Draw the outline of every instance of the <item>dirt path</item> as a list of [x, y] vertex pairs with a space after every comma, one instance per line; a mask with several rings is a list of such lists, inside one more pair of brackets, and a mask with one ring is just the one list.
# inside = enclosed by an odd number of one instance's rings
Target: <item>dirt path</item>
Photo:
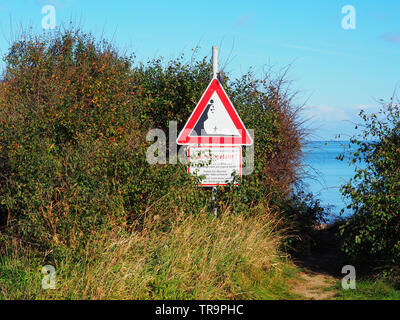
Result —
[[341, 279], [341, 271], [343, 260], [343, 255], [340, 250], [340, 244], [335, 237], [335, 229], [325, 226], [318, 230], [315, 230], [315, 245], [309, 254], [293, 258], [295, 263], [302, 271], [299, 276], [299, 279], [292, 283], [292, 291], [303, 299], [322, 300], [334, 299], [337, 294], [335, 287], [337, 281]]
[[306, 300], [328, 300], [332, 299], [336, 296], [337, 292], [334, 288], [335, 284], [337, 280], [333, 277], [325, 274], [317, 273], [302, 272], [300, 275], [300, 279], [293, 283], [292, 292]]

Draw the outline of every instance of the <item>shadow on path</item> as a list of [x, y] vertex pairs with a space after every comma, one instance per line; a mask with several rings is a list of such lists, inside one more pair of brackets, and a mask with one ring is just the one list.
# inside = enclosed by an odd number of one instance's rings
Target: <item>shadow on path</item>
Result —
[[342, 278], [341, 270], [344, 264], [345, 256], [340, 249], [341, 243], [335, 235], [337, 228], [333, 226], [322, 225], [320, 229], [316, 230], [313, 236], [314, 244], [309, 253], [305, 254], [297, 254], [293, 256], [294, 263], [302, 270], [299, 281], [293, 282], [293, 292], [305, 299], [323, 300], [330, 299], [334, 299], [337, 293], [335, 286], [338, 280]]
[[337, 228], [324, 225], [319, 230], [315, 230], [315, 233], [313, 237], [315, 243], [309, 254], [299, 254], [294, 256], [294, 262], [300, 267], [307, 270], [328, 275], [335, 277], [341, 277], [341, 270], [344, 265], [345, 257], [344, 253], [341, 250], [341, 242], [335, 235]]

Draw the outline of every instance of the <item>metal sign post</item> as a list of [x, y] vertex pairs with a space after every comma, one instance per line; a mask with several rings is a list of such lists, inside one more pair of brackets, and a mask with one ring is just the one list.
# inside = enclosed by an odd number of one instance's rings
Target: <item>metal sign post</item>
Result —
[[218, 72], [218, 48], [217, 46], [213, 46], [212, 49], [212, 59], [213, 77], [214, 79], [217, 78]]
[[216, 202], [217, 189], [218, 188], [214, 187], [212, 189], [212, 207], [214, 215], [217, 219], [218, 216], [218, 212]]
[[[218, 74], [218, 48], [217, 46], [213, 46], [212, 49], [212, 63], [213, 79], [216, 79]], [[215, 217], [218, 217], [218, 211], [216, 203], [217, 188], [214, 186], [212, 189], [212, 207], [214, 214]]]
[[[212, 188], [212, 210], [215, 216], [218, 216], [216, 199], [217, 197], [217, 186], [227, 185], [232, 182], [238, 185], [234, 180], [234, 173], [242, 176], [242, 146], [249, 146], [254, 143], [251, 137], [234, 106], [225, 91], [219, 79], [218, 60], [218, 47], [213, 45], [211, 62], [212, 64], [212, 79], [192, 113], [178, 136], [176, 141], [178, 145], [184, 145], [189, 146], [187, 153], [189, 160], [188, 173], [194, 175], [206, 177], [201, 179], [199, 186], [203, 187]], [[204, 166], [205, 162], [209, 162], [207, 166]]]

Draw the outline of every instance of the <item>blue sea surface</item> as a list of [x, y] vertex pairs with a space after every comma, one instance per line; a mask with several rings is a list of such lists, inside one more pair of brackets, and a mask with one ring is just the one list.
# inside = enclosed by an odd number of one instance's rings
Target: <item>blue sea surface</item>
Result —
[[331, 213], [327, 220], [332, 220], [335, 216], [339, 216], [341, 209], [345, 210], [343, 216], [348, 216], [352, 214], [352, 211], [346, 208], [350, 201], [344, 198], [340, 191], [340, 187], [347, 182], [355, 175], [354, 166], [349, 166], [347, 157], [343, 162], [335, 159], [346, 150], [344, 148], [349, 146], [349, 141], [310, 141], [305, 146], [303, 150], [305, 155], [304, 164], [306, 165], [305, 170], [308, 173], [304, 180], [309, 189], [317, 199], [320, 199], [322, 206], [330, 209]]

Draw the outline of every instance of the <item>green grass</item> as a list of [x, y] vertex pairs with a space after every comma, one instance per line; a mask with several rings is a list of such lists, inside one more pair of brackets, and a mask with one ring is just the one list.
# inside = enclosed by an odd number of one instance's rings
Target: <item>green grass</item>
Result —
[[[152, 227], [128, 235], [116, 230], [100, 235], [87, 246], [86, 252], [78, 254], [67, 250], [50, 262], [51, 253], [42, 254], [14, 243], [5, 248], [0, 257], [0, 299], [152, 299], [156, 300], [169, 299], [256, 299], [260, 300], [295, 299], [303, 298], [292, 292], [293, 285], [298, 279], [299, 270], [286, 255], [277, 248], [284, 238], [275, 231], [275, 222], [257, 217], [244, 217], [226, 213], [217, 220], [204, 214], [188, 217], [178, 216], [169, 228], [161, 227]], [[324, 291], [333, 290], [337, 291], [336, 300], [400, 300], [400, 291], [393, 285], [384, 281], [358, 280], [356, 290], [343, 290], [340, 281], [335, 285], [320, 289]], [[57, 272], [57, 288], [53, 290], [43, 290], [41, 286], [43, 275], [40, 270], [47, 264], [54, 264]]]
[[[80, 255], [73, 255], [67, 251], [51, 263], [38, 253], [25, 251], [13, 246], [0, 260], [0, 299], [188, 299], [293, 299], [297, 297], [291, 292], [290, 281], [297, 275], [297, 269], [286, 255], [278, 249], [283, 240], [281, 235], [275, 231], [276, 221], [258, 217], [245, 217], [226, 213], [217, 219], [203, 214], [188, 216], [175, 216], [170, 228], [160, 227], [152, 227], [127, 235], [115, 230], [101, 235], [87, 246], [86, 252]], [[57, 272], [57, 288], [53, 290], [42, 290], [41, 285], [42, 280], [41, 267], [47, 264], [54, 264]], [[147, 223], [154, 225], [153, 219]]]
[[40, 272], [41, 268], [39, 260], [33, 257], [29, 254], [21, 253], [9, 252], [9, 254], [0, 257], [0, 300], [5, 299], [33, 299], [38, 295], [42, 277]]
[[356, 282], [356, 290], [343, 290], [340, 281], [337, 285], [338, 294], [337, 299], [340, 300], [400, 300], [400, 290], [396, 289], [394, 285], [385, 281], [381, 280], [374, 281], [368, 280], [361, 280]]

